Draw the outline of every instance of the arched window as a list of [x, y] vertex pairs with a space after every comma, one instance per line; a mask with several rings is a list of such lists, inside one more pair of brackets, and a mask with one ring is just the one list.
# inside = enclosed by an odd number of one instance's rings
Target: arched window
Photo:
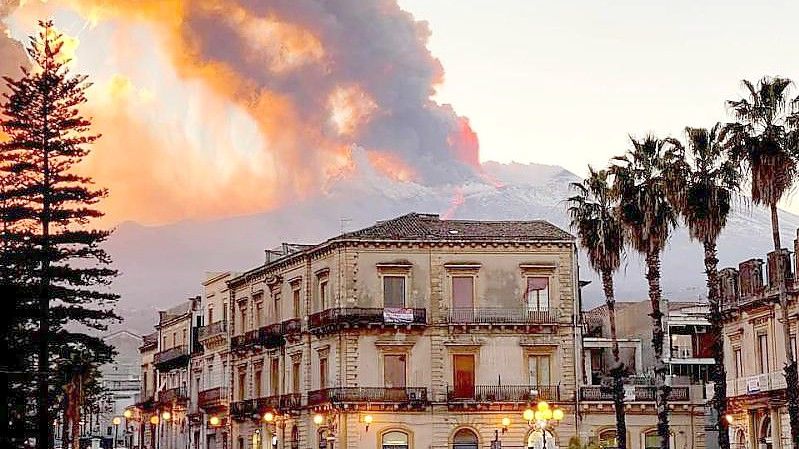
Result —
[[558, 449], [558, 447], [555, 443], [555, 439], [553, 434], [548, 431], [534, 430], [528, 434], [526, 447], [529, 449]]
[[452, 449], [478, 449], [478, 437], [472, 430], [468, 429], [459, 429], [455, 434], [453, 438]]
[[734, 449], [746, 449], [747, 445], [746, 440], [746, 434], [744, 430], [738, 429], [735, 435], [734, 443], [732, 447]]
[[318, 438], [318, 449], [333, 449], [333, 437], [330, 431], [326, 428], [319, 429]]
[[770, 417], [766, 416], [761, 423], [759, 437], [758, 439], [759, 447], [766, 449], [772, 449], [773, 445], [772, 435], [771, 428], [771, 422]]
[[652, 431], [644, 435], [644, 449], [660, 449], [660, 437], [656, 431]]
[[607, 430], [600, 431], [598, 436], [599, 442], [599, 447], [602, 449], [616, 449], [618, 446], [617, 434], [615, 429], [605, 429]]
[[290, 448], [293, 449], [299, 449], [299, 432], [298, 428], [295, 424], [291, 430], [291, 435]]
[[409, 445], [409, 437], [407, 433], [400, 431], [390, 431], [382, 434], [381, 444], [383, 449], [408, 449]]

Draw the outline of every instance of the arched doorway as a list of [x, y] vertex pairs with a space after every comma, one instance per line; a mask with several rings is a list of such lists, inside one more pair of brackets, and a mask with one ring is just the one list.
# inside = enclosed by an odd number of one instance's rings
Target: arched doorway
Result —
[[559, 449], [556, 444], [554, 435], [548, 431], [534, 430], [528, 434], [526, 445], [526, 448], [531, 449]]
[[773, 449], [771, 421], [769, 416], [765, 416], [761, 422], [760, 431], [758, 435], [758, 439], [759, 447], [763, 449]]
[[470, 429], [463, 428], [457, 431], [453, 437], [452, 449], [478, 449], [478, 438], [476, 434]]
[[382, 449], [409, 449], [409, 438], [407, 433], [403, 431], [396, 430], [394, 431], [389, 431], [383, 434], [381, 438], [381, 443]]
[[615, 429], [606, 429], [598, 432], [598, 444], [600, 449], [616, 449], [618, 446], [618, 442]]
[[747, 449], [746, 433], [742, 429], [738, 429], [735, 431], [734, 438], [732, 441], [732, 449]]

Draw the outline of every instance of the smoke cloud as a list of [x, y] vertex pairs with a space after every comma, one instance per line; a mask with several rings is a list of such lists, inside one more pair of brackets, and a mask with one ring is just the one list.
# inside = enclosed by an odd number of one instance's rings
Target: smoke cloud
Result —
[[[107, 209], [113, 220], [132, 219], [148, 223], [251, 213], [288, 204], [297, 199], [319, 194], [331, 177], [354, 175], [352, 145], [364, 149], [373, 168], [394, 180], [434, 184], [458, 183], [473, 177], [478, 163], [478, 140], [467, 119], [432, 99], [436, 85], [443, 81], [443, 68], [426, 47], [430, 29], [397, 6], [396, 0], [182, 0], [51, 0], [45, 3], [30, 0], [12, 13], [17, 23], [29, 24], [44, 15], [72, 13], [85, 20], [76, 54], [78, 69], [92, 76], [94, 68], [79, 65], [84, 53], [107, 53], [102, 61], [119, 72], [93, 86], [88, 109], [103, 136], [84, 168], [97, 182], [112, 189]], [[93, 30], [110, 29], [110, 39], [93, 38]], [[0, 56], [11, 42], [1, 39]]]

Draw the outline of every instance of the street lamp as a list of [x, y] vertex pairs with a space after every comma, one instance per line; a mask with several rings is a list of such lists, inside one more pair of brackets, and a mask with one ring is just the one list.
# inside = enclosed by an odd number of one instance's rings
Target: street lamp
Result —
[[534, 411], [528, 407], [523, 413], [523, 417], [531, 427], [535, 425], [542, 432], [543, 446], [546, 449], [546, 437], [547, 431], [551, 424], [554, 424], [560, 421], [564, 418], [564, 413], [562, 409], [555, 407], [554, 409], [545, 401], [541, 401], [536, 406], [536, 410]]
[[118, 436], [118, 429], [119, 425], [121, 422], [121, 418], [117, 416], [116, 416], [112, 419], [112, 423], [114, 426], [114, 435], [113, 448], [116, 449]]
[[217, 416], [211, 416], [209, 419], [209, 423], [212, 427], [216, 427], [220, 425], [221, 422], [219, 417]]
[[336, 438], [336, 424], [335, 419], [333, 415], [326, 416], [319, 413], [314, 415], [313, 420], [316, 425], [319, 426], [325, 425], [327, 428], [327, 435], [326, 439], [329, 444], [328, 449], [333, 449]]
[[373, 422], [373, 416], [369, 414], [368, 414], [363, 417], [363, 422], [364, 422], [366, 426], [365, 427], [366, 433], [367, 431], [368, 433], [370, 424]]

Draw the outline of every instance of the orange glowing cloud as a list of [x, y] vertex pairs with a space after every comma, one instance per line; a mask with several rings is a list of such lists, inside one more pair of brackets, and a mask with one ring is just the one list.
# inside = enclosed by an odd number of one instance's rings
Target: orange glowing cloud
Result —
[[367, 152], [368, 159], [374, 168], [387, 177], [397, 181], [405, 182], [417, 180], [417, 175], [413, 168], [392, 153], [389, 152], [372, 150]]

